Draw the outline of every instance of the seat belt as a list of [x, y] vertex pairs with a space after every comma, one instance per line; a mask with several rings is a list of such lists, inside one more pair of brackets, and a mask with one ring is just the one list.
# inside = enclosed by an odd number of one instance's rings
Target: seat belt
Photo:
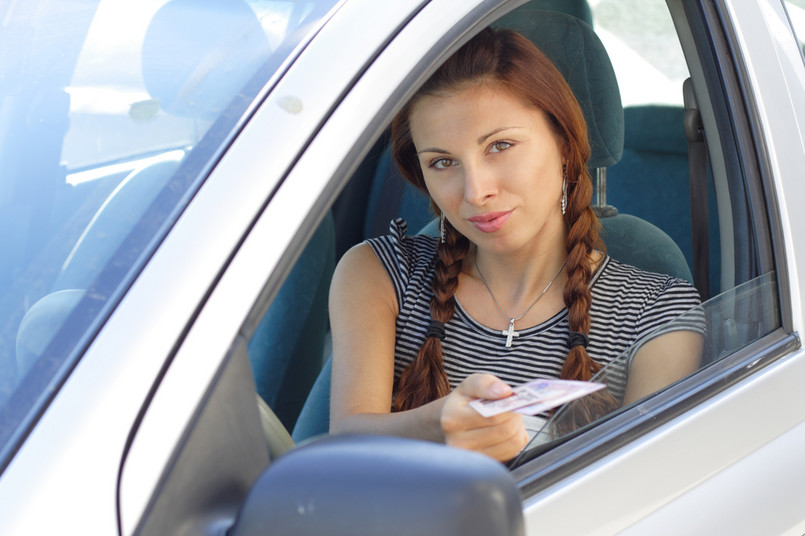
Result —
[[693, 274], [694, 284], [700, 293], [702, 302], [710, 298], [709, 262], [708, 201], [708, 163], [703, 124], [694, 92], [691, 79], [687, 78], [683, 84], [683, 96], [685, 109], [684, 120], [684, 131], [688, 141], [689, 159], [689, 173], [693, 268]]

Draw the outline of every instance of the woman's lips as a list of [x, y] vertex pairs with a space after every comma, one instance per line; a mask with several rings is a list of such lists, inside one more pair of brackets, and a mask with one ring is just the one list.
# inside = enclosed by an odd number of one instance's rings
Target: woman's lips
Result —
[[513, 211], [500, 211], [498, 212], [491, 212], [469, 218], [468, 221], [478, 229], [485, 233], [492, 233], [498, 231], [503, 227]]

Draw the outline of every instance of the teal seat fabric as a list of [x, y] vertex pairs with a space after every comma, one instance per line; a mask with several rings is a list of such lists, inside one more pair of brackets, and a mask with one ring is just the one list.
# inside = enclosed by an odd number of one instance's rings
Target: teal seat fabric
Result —
[[613, 216], [601, 218], [602, 229], [601, 236], [606, 246], [608, 255], [619, 261], [647, 271], [665, 274], [680, 278], [692, 283], [693, 279], [690, 268], [681, 250], [671, 237], [658, 227], [635, 216], [627, 214], [620, 214]]
[[528, 11], [545, 11], [561, 13], [572, 16], [583, 21], [592, 27], [593, 23], [593, 14], [587, 0], [533, 0], [521, 6], [509, 14], [499, 19], [498, 23], [526, 15]]
[[[664, 105], [639, 105], [624, 108], [626, 132], [622, 159], [608, 170], [607, 200], [621, 211], [642, 218], [666, 232], [680, 248], [689, 267], [693, 265], [689, 180], [688, 146], [683, 127], [684, 110], [682, 106]], [[711, 289], [718, 289], [718, 277], [720, 273], [720, 259], [718, 226], [714, 196], [711, 192], [709, 212], [710, 217], [709, 230]]]
[[426, 225], [435, 215], [430, 203], [428, 196], [404, 179], [393, 160], [390, 147], [386, 147], [381, 154], [377, 163], [377, 168], [372, 181], [366, 213], [364, 232], [364, 237], [370, 238], [388, 234], [390, 221], [396, 217], [403, 217], [408, 223], [409, 229], [418, 229]]
[[335, 265], [335, 249], [334, 226], [332, 214], [328, 213], [303, 251], [247, 346], [258, 393], [271, 408], [288, 430], [292, 430], [309, 391], [321, 370], [328, 326], [328, 308], [327, 303], [330, 283]]
[[292, 439], [298, 444], [304, 441], [329, 432], [331, 376], [332, 359], [331, 356], [325, 363], [308, 396], [298, 418], [292, 433]]

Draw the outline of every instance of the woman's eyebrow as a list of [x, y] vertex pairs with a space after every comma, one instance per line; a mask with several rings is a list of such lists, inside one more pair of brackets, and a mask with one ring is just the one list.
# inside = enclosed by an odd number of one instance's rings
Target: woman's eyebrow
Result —
[[488, 139], [496, 134], [507, 130], [514, 129], [520, 129], [524, 127], [518, 126], [507, 126], [503, 127], [493, 130], [493, 131], [478, 138], [477, 142], [479, 145], [484, 143]]
[[428, 148], [421, 150], [416, 153], [418, 155], [425, 153], [449, 154], [450, 153], [446, 150], [433, 147], [435, 148]]
[[[520, 129], [525, 128], [520, 126], [504, 126], [496, 129], [478, 138], [477, 143], [480, 145], [494, 135], [507, 130], [516, 129]], [[427, 153], [450, 154], [449, 151], [440, 148], [432, 147], [418, 151], [416, 154], [419, 155], [423, 153]]]

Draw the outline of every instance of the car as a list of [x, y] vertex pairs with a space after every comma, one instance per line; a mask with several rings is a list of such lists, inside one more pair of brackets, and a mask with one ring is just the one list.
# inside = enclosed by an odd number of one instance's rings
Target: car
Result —
[[[805, 199], [805, 110], [805, 3], [793, 0], [393, 0], [156, 0], [124, 3], [107, 0], [30, 0], [2, 5], [0, 73], [0, 524], [3, 534], [468, 534], [757, 534], [804, 535], [805, 361], [801, 338], [805, 300], [805, 213], [795, 207]], [[329, 352], [327, 293], [334, 264], [350, 246], [387, 231], [390, 218], [404, 217], [411, 232], [433, 232], [433, 215], [424, 197], [404, 184], [388, 156], [388, 125], [403, 103], [451, 53], [488, 25], [516, 28], [538, 44], [566, 76], [588, 119], [596, 188], [595, 203], [608, 253], [618, 260], [692, 281], [704, 303], [674, 322], [696, 322], [706, 333], [701, 365], [693, 374], [600, 418], [565, 427], [586, 398], [563, 404], [521, 454], [506, 464], [454, 447], [400, 438], [328, 434]], [[629, 368], [627, 353], [595, 378], [602, 381]]]

